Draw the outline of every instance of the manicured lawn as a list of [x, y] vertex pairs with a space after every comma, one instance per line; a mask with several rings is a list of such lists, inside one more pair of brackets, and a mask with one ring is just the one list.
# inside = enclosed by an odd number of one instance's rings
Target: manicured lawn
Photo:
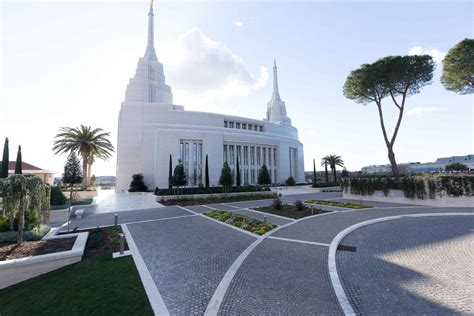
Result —
[[103, 315], [154, 315], [131, 256], [116, 259], [112, 259], [110, 255], [103, 256], [95, 257], [83, 261], [26, 281], [0, 291], [0, 315]]
[[359, 209], [368, 208], [372, 208], [372, 206], [359, 204], [332, 201], [316, 200], [308, 200], [304, 202], [310, 204], [315, 204], [327, 206], [339, 207], [346, 208]]
[[291, 218], [296, 219], [302, 218], [313, 215], [325, 213], [330, 212], [328, 211], [316, 208], [312, 208], [307, 206], [305, 206], [303, 210], [299, 210], [292, 204], [282, 204], [281, 209], [277, 210], [273, 205], [264, 207], [254, 208], [255, 210], [263, 212], [277, 215]]
[[232, 225], [259, 235], [262, 235], [271, 230], [278, 226], [270, 223], [266, 224], [264, 222], [252, 217], [245, 215], [234, 213], [229, 211], [213, 210], [202, 213], [205, 215], [230, 225]]

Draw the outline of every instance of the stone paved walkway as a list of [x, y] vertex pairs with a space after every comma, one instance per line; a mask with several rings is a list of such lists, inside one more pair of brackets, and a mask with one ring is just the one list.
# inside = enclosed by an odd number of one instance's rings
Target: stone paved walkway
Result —
[[[204, 314], [215, 315], [257, 314], [338, 315], [343, 313], [329, 277], [328, 258], [329, 245], [337, 234], [348, 227], [372, 219], [396, 215], [427, 213], [474, 212], [474, 209], [460, 209], [402, 206], [385, 203], [377, 204], [377, 208], [360, 210], [343, 210], [327, 214], [322, 214], [296, 221], [267, 215], [269, 221], [279, 225], [277, 229], [262, 237], [252, 236], [238, 229], [203, 216], [202, 212], [215, 208], [246, 214], [263, 219], [263, 214], [250, 210], [252, 208], [271, 204], [271, 200], [263, 200], [188, 207], [162, 207], [151, 209], [120, 212], [118, 221], [126, 225], [139, 251], [133, 256], [141, 256], [169, 312], [174, 315]], [[113, 222], [113, 213], [105, 214], [87, 214], [83, 219], [73, 222], [72, 227], [92, 227], [100, 224], [109, 225]], [[314, 193], [303, 195], [291, 195], [284, 197], [290, 201], [310, 199], [341, 199], [341, 193]], [[380, 240], [384, 237], [369, 231], [366, 239]], [[404, 231], [396, 231], [386, 236], [404, 236]], [[379, 284], [374, 291], [383, 290]]]
[[336, 257], [340, 278], [354, 311], [358, 314], [429, 314], [433, 315], [474, 314], [474, 216], [445, 216], [441, 217], [410, 218], [384, 222], [363, 227], [353, 232], [343, 239], [340, 244], [357, 247], [357, 252], [338, 251]]

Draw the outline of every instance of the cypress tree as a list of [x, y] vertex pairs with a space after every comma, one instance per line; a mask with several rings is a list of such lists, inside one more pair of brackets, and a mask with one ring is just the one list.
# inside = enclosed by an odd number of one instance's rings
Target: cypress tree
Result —
[[169, 167], [168, 184], [168, 189], [172, 189], [172, 181], [173, 183], [172, 174], [172, 156], [170, 153], [169, 160]]
[[208, 156], [206, 153], [205, 169], [205, 187], [210, 187], [209, 174], [208, 160]]
[[236, 185], [238, 188], [241, 184], [241, 178], [239, 162], [239, 157], [237, 157], [236, 166]]
[[8, 177], [8, 173], [9, 155], [9, 145], [8, 136], [5, 140], [3, 152], [3, 156], [2, 161], [0, 173], [0, 178], [6, 178]]
[[313, 185], [315, 188], [317, 181], [317, 177], [315, 163], [315, 159], [313, 159]]
[[21, 146], [19, 146], [18, 149], [16, 161], [15, 168], [15, 174], [22, 174], [22, 161]]
[[[68, 218], [70, 218], [70, 213], [73, 196], [73, 188], [74, 184], [78, 184], [82, 182], [83, 179], [81, 169], [80, 163], [75, 153], [71, 151], [69, 155], [66, 163], [64, 169], [63, 179], [63, 183], [71, 185], [70, 186], [69, 206], [68, 211]], [[69, 220], [68, 222], [68, 232], [69, 230]]]
[[263, 165], [258, 175], [258, 184], [262, 185], [266, 185], [264, 186], [271, 184], [271, 180], [270, 175], [266, 166], [267, 165]]
[[228, 188], [232, 186], [232, 182], [233, 182], [231, 170], [226, 160], [223, 165], [223, 167], [221, 171], [221, 175], [219, 180], [219, 184], [223, 186], [224, 190], [224, 192], [227, 192]]

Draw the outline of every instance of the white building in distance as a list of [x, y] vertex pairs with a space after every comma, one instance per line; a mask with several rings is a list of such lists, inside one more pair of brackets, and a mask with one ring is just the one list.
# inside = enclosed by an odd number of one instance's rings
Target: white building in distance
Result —
[[157, 187], [168, 188], [169, 158], [171, 154], [174, 168], [179, 160], [183, 163], [188, 179], [188, 186], [199, 186], [204, 184], [205, 157], [208, 156], [210, 185], [217, 186], [224, 161], [228, 162], [234, 174], [238, 156], [242, 184], [256, 184], [259, 171], [264, 164], [268, 168], [273, 183], [281, 183], [291, 176], [298, 182], [304, 182], [304, 165], [303, 146], [298, 139], [298, 130], [291, 125], [291, 119], [287, 116], [286, 107], [279, 94], [276, 61], [273, 68], [273, 95], [267, 106], [266, 119], [262, 120], [228, 115], [184, 110], [183, 106], [173, 104], [172, 88], [166, 84], [162, 64], [158, 61], [154, 46], [154, 19], [153, 7], [151, 3], [148, 15], [148, 40], [145, 55], [139, 59], [135, 75], [129, 82], [119, 115], [117, 153], [117, 191], [127, 190], [133, 174], [140, 173], [144, 175], [145, 184], [150, 188]]

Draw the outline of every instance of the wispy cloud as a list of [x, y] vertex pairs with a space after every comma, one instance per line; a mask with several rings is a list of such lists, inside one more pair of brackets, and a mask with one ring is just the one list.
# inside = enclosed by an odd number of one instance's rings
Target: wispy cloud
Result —
[[446, 54], [446, 53], [434, 48], [429, 48], [420, 46], [416, 46], [409, 49], [408, 54], [409, 55], [430, 55], [436, 63], [441, 63], [444, 58]]
[[233, 21], [232, 24], [237, 27], [242, 27], [243, 25], [242, 21]]
[[441, 112], [447, 112], [448, 110], [449, 109], [438, 107], [415, 107], [415, 108], [408, 110], [406, 113], [407, 116], [417, 116], [428, 113]]

